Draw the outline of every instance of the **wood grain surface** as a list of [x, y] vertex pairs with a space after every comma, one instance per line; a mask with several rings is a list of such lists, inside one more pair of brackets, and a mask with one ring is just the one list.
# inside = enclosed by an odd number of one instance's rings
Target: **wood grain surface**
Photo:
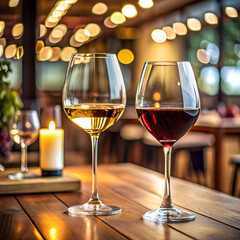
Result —
[[112, 165], [101, 165], [98, 169], [98, 187], [100, 197], [104, 204], [118, 206], [123, 210], [120, 214], [109, 216], [75, 216], [68, 214], [67, 210], [69, 206], [85, 203], [89, 199], [91, 190], [91, 166], [68, 167], [63, 171], [73, 177], [81, 180], [82, 186], [80, 191], [43, 194], [23, 194], [4, 196], [0, 196], [0, 220], [1, 226], [0, 235], [0, 239], [82, 239], [87, 240], [92, 239], [96, 240], [107, 239], [131, 239], [135, 240], [142, 239], [212, 239], [240, 239], [240, 214], [239, 212], [240, 200], [236, 198], [181, 180], [172, 178], [172, 196], [175, 207], [195, 214], [196, 218], [194, 221], [182, 223], [156, 224], [143, 221], [142, 216], [145, 211], [159, 207], [163, 195], [164, 177], [160, 174], [150, 170], [131, 164], [114, 164]]

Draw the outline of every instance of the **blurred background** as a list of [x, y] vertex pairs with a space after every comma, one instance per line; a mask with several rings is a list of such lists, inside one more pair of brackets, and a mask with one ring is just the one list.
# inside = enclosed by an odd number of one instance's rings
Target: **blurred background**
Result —
[[[175, 149], [172, 167], [172, 171], [174, 176], [204, 185], [239, 197], [240, 191], [240, 181], [237, 177], [237, 172], [240, 162], [240, 142], [240, 121], [239, 117], [240, 97], [240, 0], [210, 0], [206, 1], [190, 0], [106, 0], [99, 1], [92, 0], [0, 0], [0, 61], [5, 60], [10, 61], [12, 71], [5, 80], [11, 84], [11, 88], [18, 91], [26, 108], [35, 108], [41, 111], [47, 108], [53, 108], [60, 113], [61, 118], [60, 125], [65, 131], [65, 165], [77, 165], [91, 162], [89, 136], [68, 120], [62, 110], [61, 92], [68, 64], [72, 53], [81, 52], [107, 52], [116, 54], [120, 63], [127, 91], [127, 106], [124, 114], [119, 122], [103, 134], [100, 139], [99, 156], [99, 163], [132, 162], [162, 172], [163, 168], [163, 153], [161, 148], [154, 140], [149, 138], [143, 128], [138, 122], [134, 106], [136, 90], [144, 62], [156, 60], [186, 60], [190, 61], [194, 69], [201, 97], [202, 112], [196, 127], [189, 133], [193, 134], [185, 139]], [[3, 163], [6, 167], [19, 166], [19, 148], [15, 145], [9, 161]], [[34, 166], [38, 164], [38, 142], [29, 148], [29, 165]]]

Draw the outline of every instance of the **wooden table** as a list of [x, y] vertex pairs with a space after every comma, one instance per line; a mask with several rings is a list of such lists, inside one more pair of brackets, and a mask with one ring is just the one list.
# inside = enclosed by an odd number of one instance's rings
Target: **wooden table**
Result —
[[161, 201], [163, 190], [164, 179], [162, 175], [147, 169], [135, 165], [127, 164], [103, 165], [99, 166], [99, 191], [102, 201], [107, 204], [117, 205], [122, 208], [122, 213], [117, 215], [97, 217], [91, 216], [71, 216], [67, 214], [67, 206], [83, 203], [88, 200], [91, 187], [91, 170], [90, 166], [68, 167], [64, 171], [82, 180], [82, 188], [81, 192], [16, 195], [0, 196], [0, 239], [56, 239], [60, 240], [81, 239], [85, 240], [92, 239], [107, 239], [111, 240], [118, 239], [147, 239], [151, 240], [158, 239], [215, 239], [219, 240], [224, 239], [240, 239], [240, 200], [236, 198], [178, 179], [172, 178], [172, 194], [174, 205], [180, 209], [184, 209], [195, 214], [196, 218], [194, 221], [183, 223], [159, 224], [155, 224], [143, 221], [142, 214], [149, 209], [153, 209], [158, 207]]
[[224, 171], [223, 164], [223, 158], [222, 160], [223, 153], [222, 148], [223, 150], [223, 141], [224, 135], [236, 135], [240, 136], [240, 119], [238, 118], [223, 118], [218, 121], [198, 121], [196, 125], [192, 128], [192, 130], [197, 131], [214, 134], [215, 138], [215, 142], [214, 155], [213, 161], [214, 159], [214, 189], [222, 191], [222, 181], [226, 180], [221, 176], [223, 171]]

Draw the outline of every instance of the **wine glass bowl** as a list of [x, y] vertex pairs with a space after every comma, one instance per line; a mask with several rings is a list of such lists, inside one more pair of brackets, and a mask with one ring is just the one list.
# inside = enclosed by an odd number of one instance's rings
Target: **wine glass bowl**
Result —
[[165, 160], [165, 186], [163, 200], [160, 208], [146, 212], [143, 216], [143, 219], [155, 222], [180, 222], [193, 220], [196, 217], [192, 214], [177, 210], [172, 204], [170, 186], [171, 154], [172, 148], [177, 141], [188, 132], [197, 120], [200, 110], [200, 100], [196, 81], [190, 62], [146, 62], [143, 69], [136, 95], [136, 108], [140, 123], [163, 145]]
[[69, 64], [63, 89], [63, 106], [65, 113], [70, 120], [90, 135], [92, 148], [92, 193], [88, 202], [82, 205], [70, 206], [68, 210], [71, 214], [80, 215], [110, 215], [118, 213], [122, 210], [114, 206], [107, 206], [102, 203], [99, 197], [97, 187], [97, 166], [98, 144], [98, 140], [101, 133], [113, 125], [120, 117], [125, 109], [126, 101], [126, 92], [124, 83], [119, 64], [115, 54], [97, 53], [88, 53], [84, 54], [79, 53], [73, 54]]
[[37, 112], [36, 110], [20, 110], [22, 111], [17, 111], [17, 112], [12, 122], [10, 129], [10, 136], [14, 142], [20, 145], [21, 147], [21, 172], [9, 175], [9, 178], [14, 180], [18, 180], [26, 178], [30, 178], [37, 177], [37, 175], [28, 172], [27, 159], [27, 149], [29, 145], [35, 142], [38, 138], [39, 131], [40, 125]]

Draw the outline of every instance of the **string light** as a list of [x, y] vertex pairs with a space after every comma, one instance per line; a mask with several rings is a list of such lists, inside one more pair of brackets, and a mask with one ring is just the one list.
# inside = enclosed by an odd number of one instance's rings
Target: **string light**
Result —
[[201, 29], [201, 23], [198, 19], [194, 18], [189, 18], [187, 21], [187, 25], [190, 30], [195, 31], [200, 31]]
[[236, 9], [233, 7], [226, 7], [225, 10], [226, 15], [231, 18], [237, 18], [238, 17], [238, 13]]
[[85, 29], [89, 32], [90, 36], [90, 37], [94, 37], [98, 35], [101, 31], [101, 29], [99, 25], [94, 23], [90, 23], [88, 24], [83, 28]]
[[172, 40], [176, 38], [176, 34], [173, 29], [172, 27], [168, 26], [164, 27], [162, 29], [165, 33], [168, 40]]
[[111, 22], [113, 22], [115, 24], [121, 24], [125, 22], [126, 20], [125, 16], [120, 12], [114, 12], [110, 17]]
[[218, 24], [218, 20], [217, 16], [213, 13], [205, 13], [204, 17], [205, 21], [209, 24]]
[[167, 37], [165, 32], [163, 30], [159, 29], [156, 29], [152, 31], [151, 36], [154, 41], [158, 43], [162, 43], [165, 42]]
[[129, 18], [132, 18], [137, 16], [137, 11], [134, 5], [130, 4], [127, 4], [123, 6], [122, 10], [121, 10], [124, 15]]
[[99, 2], [95, 4], [92, 8], [92, 13], [96, 15], [102, 15], [107, 12], [108, 8], [106, 4], [101, 2]]
[[151, 8], [154, 4], [152, 0], [139, 0], [138, 3], [140, 7], [145, 8]]
[[185, 24], [180, 22], [177, 22], [173, 23], [173, 29], [176, 34], [181, 35], [186, 35], [187, 33], [187, 28]]

